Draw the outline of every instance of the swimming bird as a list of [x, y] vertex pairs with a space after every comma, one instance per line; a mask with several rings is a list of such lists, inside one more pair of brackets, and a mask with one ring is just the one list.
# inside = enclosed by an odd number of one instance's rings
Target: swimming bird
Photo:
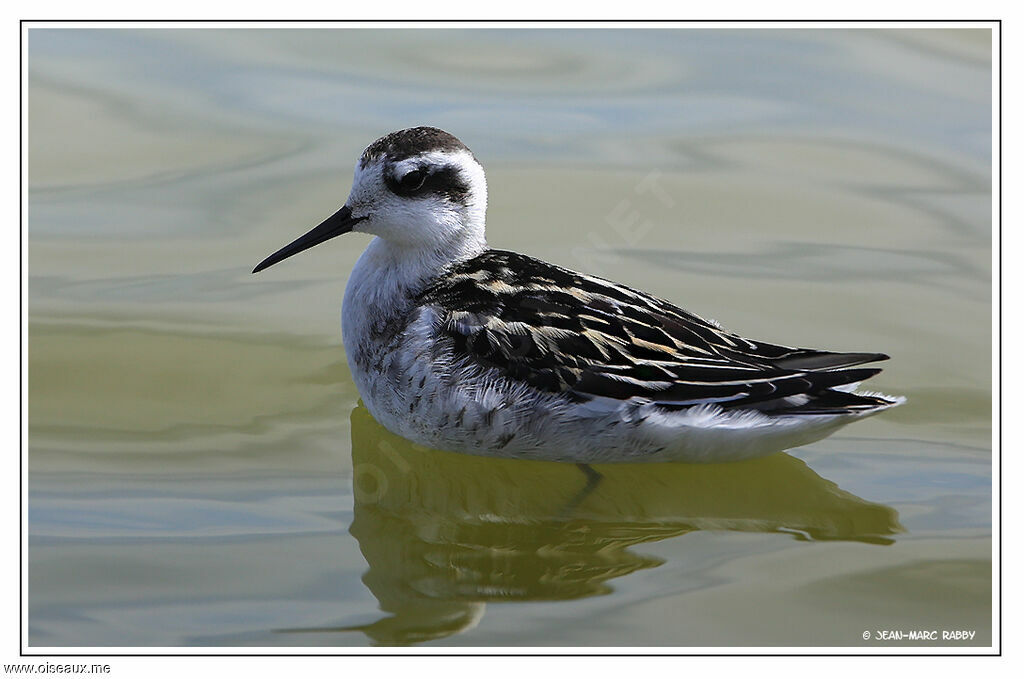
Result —
[[483, 168], [469, 148], [451, 134], [433, 127], [417, 127], [390, 133], [367, 146], [358, 161], [350, 194], [343, 207], [316, 227], [259, 263], [253, 273], [351, 230], [375, 236], [356, 263], [346, 287], [342, 311], [342, 332], [346, 357], [361, 398], [372, 416], [391, 432], [428, 447], [486, 455], [589, 463], [651, 461], [719, 462], [757, 457], [819, 440], [846, 424], [899, 405], [904, 398], [853, 391], [859, 383], [881, 371], [860, 365], [889, 358], [884, 353], [844, 353], [792, 347], [746, 339], [662, 299], [621, 284], [557, 266], [523, 254], [488, 248], [485, 241], [486, 182]]

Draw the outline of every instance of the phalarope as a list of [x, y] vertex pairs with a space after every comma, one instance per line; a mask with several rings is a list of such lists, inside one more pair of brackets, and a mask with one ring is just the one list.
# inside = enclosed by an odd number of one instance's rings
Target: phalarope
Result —
[[760, 456], [819, 440], [844, 425], [902, 403], [904, 398], [853, 392], [859, 382], [881, 371], [855, 366], [889, 358], [882, 353], [842, 353], [790, 347], [746, 339], [654, 296], [604, 279], [568, 270], [518, 253], [486, 248], [485, 237], [486, 183], [483, 167], [461, 140], [437, 128], [419, 127], [394, 132], [370, 144], [359, 158], [350, 195], [342, 208], [315, 228], [259, 263], [254, 273], [349, 230], [376, 235], [356, 264], [347, 283], [342, 312], [343, 342], [354, 381], [370, 414], [390, 431], [425, 446], [477, 454], [588, 463], [630, 461], [729, 461]]

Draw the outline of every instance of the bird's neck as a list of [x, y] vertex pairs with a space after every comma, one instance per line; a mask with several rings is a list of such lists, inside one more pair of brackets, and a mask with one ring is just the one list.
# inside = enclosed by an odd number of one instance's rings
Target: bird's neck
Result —
[[342, 325], [346, 349], [350, 351], [371, 338], [404, 326], [415, 306], [416, 297], [451, 265], [477, 255], [487, 248], [481, 231], [479, 237], [470, 237], [436, 248], [411, 247], [404, 244], [398, 244], [376, 236], [356, 263], [347, 284], [342, 311]]
[[[382, 299], [415, 296], [421, 292], [449, 266], [478, 255], [486, 249], [486, 243], [481, 233], [479, 237], [468, 236], [436, 247], [415, 246], [393, 242], [381, 237], [374, 238], [357, 262], [350, 278], [349, 286], [355, 283], [361, 287], [363, 282], [372, 282], [373, 290], [362, 290], [374, 298]], [[363, 305], [373, 302], [367, 298]]]

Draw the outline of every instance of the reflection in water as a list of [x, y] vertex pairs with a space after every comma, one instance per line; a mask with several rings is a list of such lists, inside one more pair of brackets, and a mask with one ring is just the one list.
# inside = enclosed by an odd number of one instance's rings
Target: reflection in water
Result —
[[663, 560], [631, 552], [633, 546], [702, 529], [762, 532], [791, 532], [802, 539], [849, 540], [886, 544], [900, 528], [894, 509], [855, 497], [814, 473], [804, 462], [785, 453], [741, 463], [698, 465], [664, 463], [604, 465], [599, 468], [605, 478], [582, 502], [566, 511], [586, 480], [575, 465], [478, 457], [423, 449], [387, 432], [360, 406], [351, 415], [355, 508], [351, 531], [370, 567], [362, 579], [388, 616], [363, 627], [336, 628], [332, 631], [362, 631], [380, 645], [410, 644], [450, 636], [473, 627], [483, 614], [485, 602], [570, 600], [611, 592], [609, 581], [641, 569], [659, 566]]

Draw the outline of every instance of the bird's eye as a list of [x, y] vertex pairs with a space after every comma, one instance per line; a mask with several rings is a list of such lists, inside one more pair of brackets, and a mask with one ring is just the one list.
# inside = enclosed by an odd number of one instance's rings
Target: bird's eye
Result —
[[402, 193], [411, 193], [421, 188], [423, 185], [427, 175], [423, 170], [412, 170], [404, 175], [398, 182], [398, 187]]

